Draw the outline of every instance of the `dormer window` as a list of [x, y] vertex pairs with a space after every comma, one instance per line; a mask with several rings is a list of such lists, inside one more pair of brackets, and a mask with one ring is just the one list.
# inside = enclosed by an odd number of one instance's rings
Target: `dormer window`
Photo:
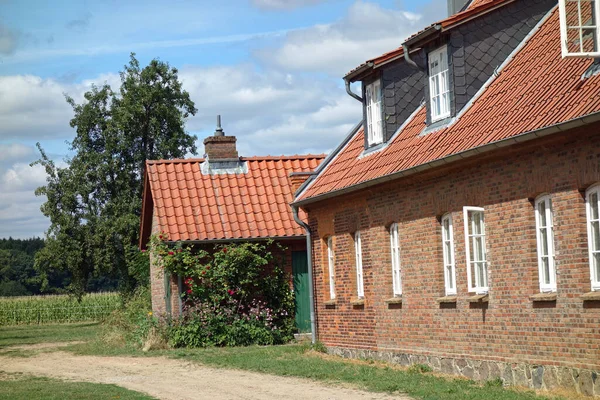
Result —
[[434, 122], [441, 120], [450, 116], [450, 103], [449, 82], [448, 65], [447, 48], [444, 46], [429, 53], [428, 61], [429, 69], [429, 84], [431, 117], [431, 121]]
[[600, 16], [600, 2], [596, 0], [559, 0], [560, 23], [561, 33], [561, 48], [563, 57], [570, 57], [574, 56], [585, 57], [600, 57], [600, 52], [599, 46], [600, 40], [600, 32], [598, 24]]
[[366, 98], [367, 131], [367, 143], [369, 147], [376, 145], [383, 142], [382, 112], [381, 105], [381, 84], [379, 80], [367, 85], [365, 90]]

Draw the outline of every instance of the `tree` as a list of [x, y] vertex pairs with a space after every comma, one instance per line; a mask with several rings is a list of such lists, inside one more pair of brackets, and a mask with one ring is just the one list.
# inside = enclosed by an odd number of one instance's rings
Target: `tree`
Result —
[[129, 63], [120, 74], [122, 86], [116, 94], [109, 85], [95, 86], [85, 94], [85, 101], [78, 105], [70, 96], [65, 97], [75, 112], [70, 124], [76, 131], [76, 136], [69, 146], [74, 156], [65, 160], [67, 167], [57, 167], [37, 143], [42, 157], [34, 163], [44, 166], [47, 174], [47, 184], [36, 190], [36, 194], [48, 197], [41, 210], [51, 221], [44, 249], [37, 254], [35, 264], [39, 271], [46, 272], [56, 269], [72, 272], [72, 279], [69, 290], [80, 297], [84, 293], [91, 277], [109, 276], [120, 278], [121, 289], [128, 293], [138, 282], [148, 280], [149, 271], [139, 271], [138, 240], [143, 184], [142, 179], [145, 159], [178, 158], [190, 153], [196, 155], [195, 137], [185, 132], [185, 119], [197, 112], [193, 102], [178, 80], [178, 70], [161, 61], [153, 60], [143, 70], [132, 53]]

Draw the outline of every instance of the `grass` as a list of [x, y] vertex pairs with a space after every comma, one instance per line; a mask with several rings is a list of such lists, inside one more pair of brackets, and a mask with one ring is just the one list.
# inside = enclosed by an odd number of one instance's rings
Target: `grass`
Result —
[[0, 348], [7, 345], [7, 341], [16, 344], [83, 340], [87, 343], [71, 345], [60, 349], [80, 354], [104, 356], [163, 356], [180, 359], [218, 368], [231, 368], [266, 373], [274, 375], [300, 377], [335, 384], [349, 384], [368, 391], [393, 393], [398, 392], [405, 393], [417, 399], [470, 400], [487, 399], [502, 400], [538, 400], [558, 397], [541, 396], [532, 391], [527, 390], [504, 388], [495, 381], [483, 384], [464, 379], [441, 376], [429, 372], [427, 368], [402, 368], [375, 361], [347, 360], [319, 353], [313, 350], [307, 345], [298, 344], [279, 346], [256, 346], [237, 348], [182, 349], [158, 350], [146, 353], [132, 347], [121, 346], [108, 346], [97, 337], [101, 327], [97, 324], [44, 327], [31, 326], [21, 333], [27, 333], [28, 338], [18, 339], [20, 327], [0, 328]]
[[28, 345], [41, 343], [58, 342], [83, 341], [91, 341], [97, 338], [100, 330], [100, 323], [84, 323], [74, 324], [52, 325], [28, 326], [0, 326], [0, 349], [16, 345]]
[[154, 398], [138, 392], [128, 390], [115, 385], [75, 382], [64, 382], [54, 379], [34, 377], [28, 377], [16, 375], [3, 375], [0, 370], [0, 399], [21, 400], [34, 400], [38, 399], [51, 400], [76, 399], [87, 400], [102, 400], [109, 399], [132, 400], [149, 400]]
[[495, 381], [481, 384], [466, 379], [444, 377], [428, 372], [427, 368], [402, 368], [379, 362], [369, 361], [345, 360], [337, 357], [325, 355], [312, 350], [306, 345], [297, 344], [280, 346], [256, 346], [236, 348], [181, 349], [161, 350], [145, 353], [129, 347], [111, 348], [96, 342], [70, 346], [66, 349], [79, 354], [96, 355], [163, 356], [180, 359], [218, 368], [232, 368], [284, 376], [306, 378], [333, 384], [349, 384], [368, 391], [393, 393], [398, 392], [405, 393], [418, 399], [429, 400], [439, 399], [448, 400], [475, 400], [479, 399], [510, 400], [525, 400], [558, 399], [558, 397], [541, 396], [532, 391], [508, 388], [504, 388]]
[[0, 297], [0, 325], [24, 325], [58, 323], [66, 323], [102, 320], [121, 304], [121, 299], [118, 293], [107, 292], [87, 294], [79, 301], [67, 295], [34, 296], [14, 297]]

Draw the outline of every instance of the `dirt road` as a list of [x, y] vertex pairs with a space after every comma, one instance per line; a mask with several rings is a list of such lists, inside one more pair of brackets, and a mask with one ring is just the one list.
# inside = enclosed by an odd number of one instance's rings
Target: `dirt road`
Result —
[[68, 381], [82, 381], [117, 385], [133, 390], [146, 393], [157, 398], [169, 400], [198, 399], [279, 399], [339, 399], [350, 400], [383, 399], [410, 400], [410, 397], [370, 393], [350, 388], [323, 385], [309, 380], [274, 376], [236, 370], [215, 369], [183, 361], [154, 357], [106, 357], [78, 356], [62, 351], [41, 352], [30, 358], [0, 356], [0, 370], [10, 373], [20, 372], [37, 376], [46, 376]]

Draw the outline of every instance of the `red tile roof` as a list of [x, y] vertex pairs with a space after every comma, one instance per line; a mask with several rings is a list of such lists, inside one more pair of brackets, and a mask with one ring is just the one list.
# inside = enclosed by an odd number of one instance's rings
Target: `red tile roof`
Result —
[[142, 222], [142, 241], [147, 240], [150, 228], [148, 224], [151, 219], [145, 214], [151, 211], [149, 201], [153, 202], [159, 230], [168, 234], [169, 240], [176, 241], [199, 241], [280, 237], [296, 237], [304, 235], [304, 231], [294, 220], [289, 204], [293, 198], [289, 174], [293, 172], [306, 172], [313, 171], [323, 159], [325, 155], [295, 155], [295, 156], [239, 158], [246, 162], [247, 173], [203, 174], [200, 168], [203, 159], [147, 161], [146, 191], [150, 188], [151, 200], [145, 192]]
[[508, 138], [600, 112], [600, 74], [583, 80], [582, 75], [594, 61], [588, 58], [561, 58], [561, 52], [558, 10], [554, 9], [550, 16], [506, 65], [499, 74], [455, 123], [439, 130], [423, 135], [426, 112], [423, 106], [383, 150], [359, 158], [363, 151], [364, 132], [361, 128], [348, 143], [304, 190], [296, 200], [301, 202], [327, 194], [334, 195], [336, 191], [349, 190], [355, 185], [416, 168], [422, 165]]

